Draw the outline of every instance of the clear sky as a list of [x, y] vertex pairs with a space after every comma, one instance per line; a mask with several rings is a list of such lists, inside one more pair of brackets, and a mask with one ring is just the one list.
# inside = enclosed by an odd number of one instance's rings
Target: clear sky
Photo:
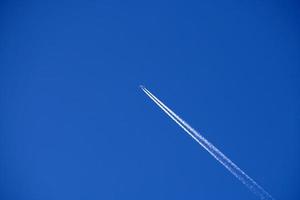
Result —
[[21, 199], [63, 200], [68, 199], [141, 200], [211, 200], [230, 199], [256, 200], [255, 196], [163, 113], [138, 87], [142, 83], [230, 158], [277, 199], [292, 200], [300, 199], [300, 125], [300, 14], [298, 1], [237, 1], [208, 0], [202, 1], [63, 1], [9, 1], [3, 0], [0, 7], [0, 199], [16, 200]]

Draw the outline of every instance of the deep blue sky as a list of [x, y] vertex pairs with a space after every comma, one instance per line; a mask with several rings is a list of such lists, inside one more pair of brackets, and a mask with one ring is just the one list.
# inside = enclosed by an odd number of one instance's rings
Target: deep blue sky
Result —
[[253, 200], [257, 198], [164, 114], [159, 109], [137, 86], [143, 84], [198, 130], [277, 199], [293, 200], [300, 199], [300, 135], [300, 35], [300, 15], [298, 1], [213, 1], [209, 0], [203, 1], [63, 1], [2, 1], [0, 10], [0, 199], [23, 199], [63, 200], [67, 199], [144, 200], [194, 200], [203, 199], [208, 200], [233, 199]]

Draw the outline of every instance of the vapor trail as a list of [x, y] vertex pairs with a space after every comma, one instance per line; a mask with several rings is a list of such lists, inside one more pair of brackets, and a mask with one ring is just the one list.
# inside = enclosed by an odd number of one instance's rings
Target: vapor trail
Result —
[[257, 183], [244, 172], [212, 144], [207, 140], [199, 133], [194, 129], [186, 122], [182, 119], [180, 117], [164, 104], [148, 90], [143, 86], [140, 86], [143, 91], [151, 99], [173, 120], [185, 131], [196, 141], [206, 150], [230, 172], [238, 179], [251, 191], [258, 196], [263, 200], [274, 200], [272, 196], [267, 192]]

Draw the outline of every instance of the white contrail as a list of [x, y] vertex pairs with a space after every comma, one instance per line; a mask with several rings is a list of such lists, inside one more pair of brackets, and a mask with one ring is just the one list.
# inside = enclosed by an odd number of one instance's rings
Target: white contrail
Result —
[[182, 119], [169, 108], [164, 104], [148, 90], [143, 86], [140, 86], [141, 88], [147, 95], [149, 97], [172, 119], [185, 131], [196, 141], [204, 148], [217, 160], [237, 178], [251, 191], [258, 196], [263, 200], [274, 200], [272, 196], [267, 192], [258, 184], [244, 172], [229, 159], [212, 144], [207, 140], [199, 133], [195, 130], [186, 122]]

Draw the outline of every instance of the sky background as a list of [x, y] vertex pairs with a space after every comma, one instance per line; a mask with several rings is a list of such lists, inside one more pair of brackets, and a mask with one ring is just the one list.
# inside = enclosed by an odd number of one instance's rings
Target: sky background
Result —
[[208, 200], [231, 199], [256, 200], [256, 197], [161, 111], [138, 87], [141, 83], [200, 132], [277, 199], [292, 200], [300, 199], [300, 125], [300, 14], [298, 1], [244, 0], [221, 1], [216, 0], [194, 1], [53, 1], [1, 1], [0, 12], [0, 199], [7, 200], [27, 199], [60, 200], [70, 199], [141, 200], [183, 200]]

